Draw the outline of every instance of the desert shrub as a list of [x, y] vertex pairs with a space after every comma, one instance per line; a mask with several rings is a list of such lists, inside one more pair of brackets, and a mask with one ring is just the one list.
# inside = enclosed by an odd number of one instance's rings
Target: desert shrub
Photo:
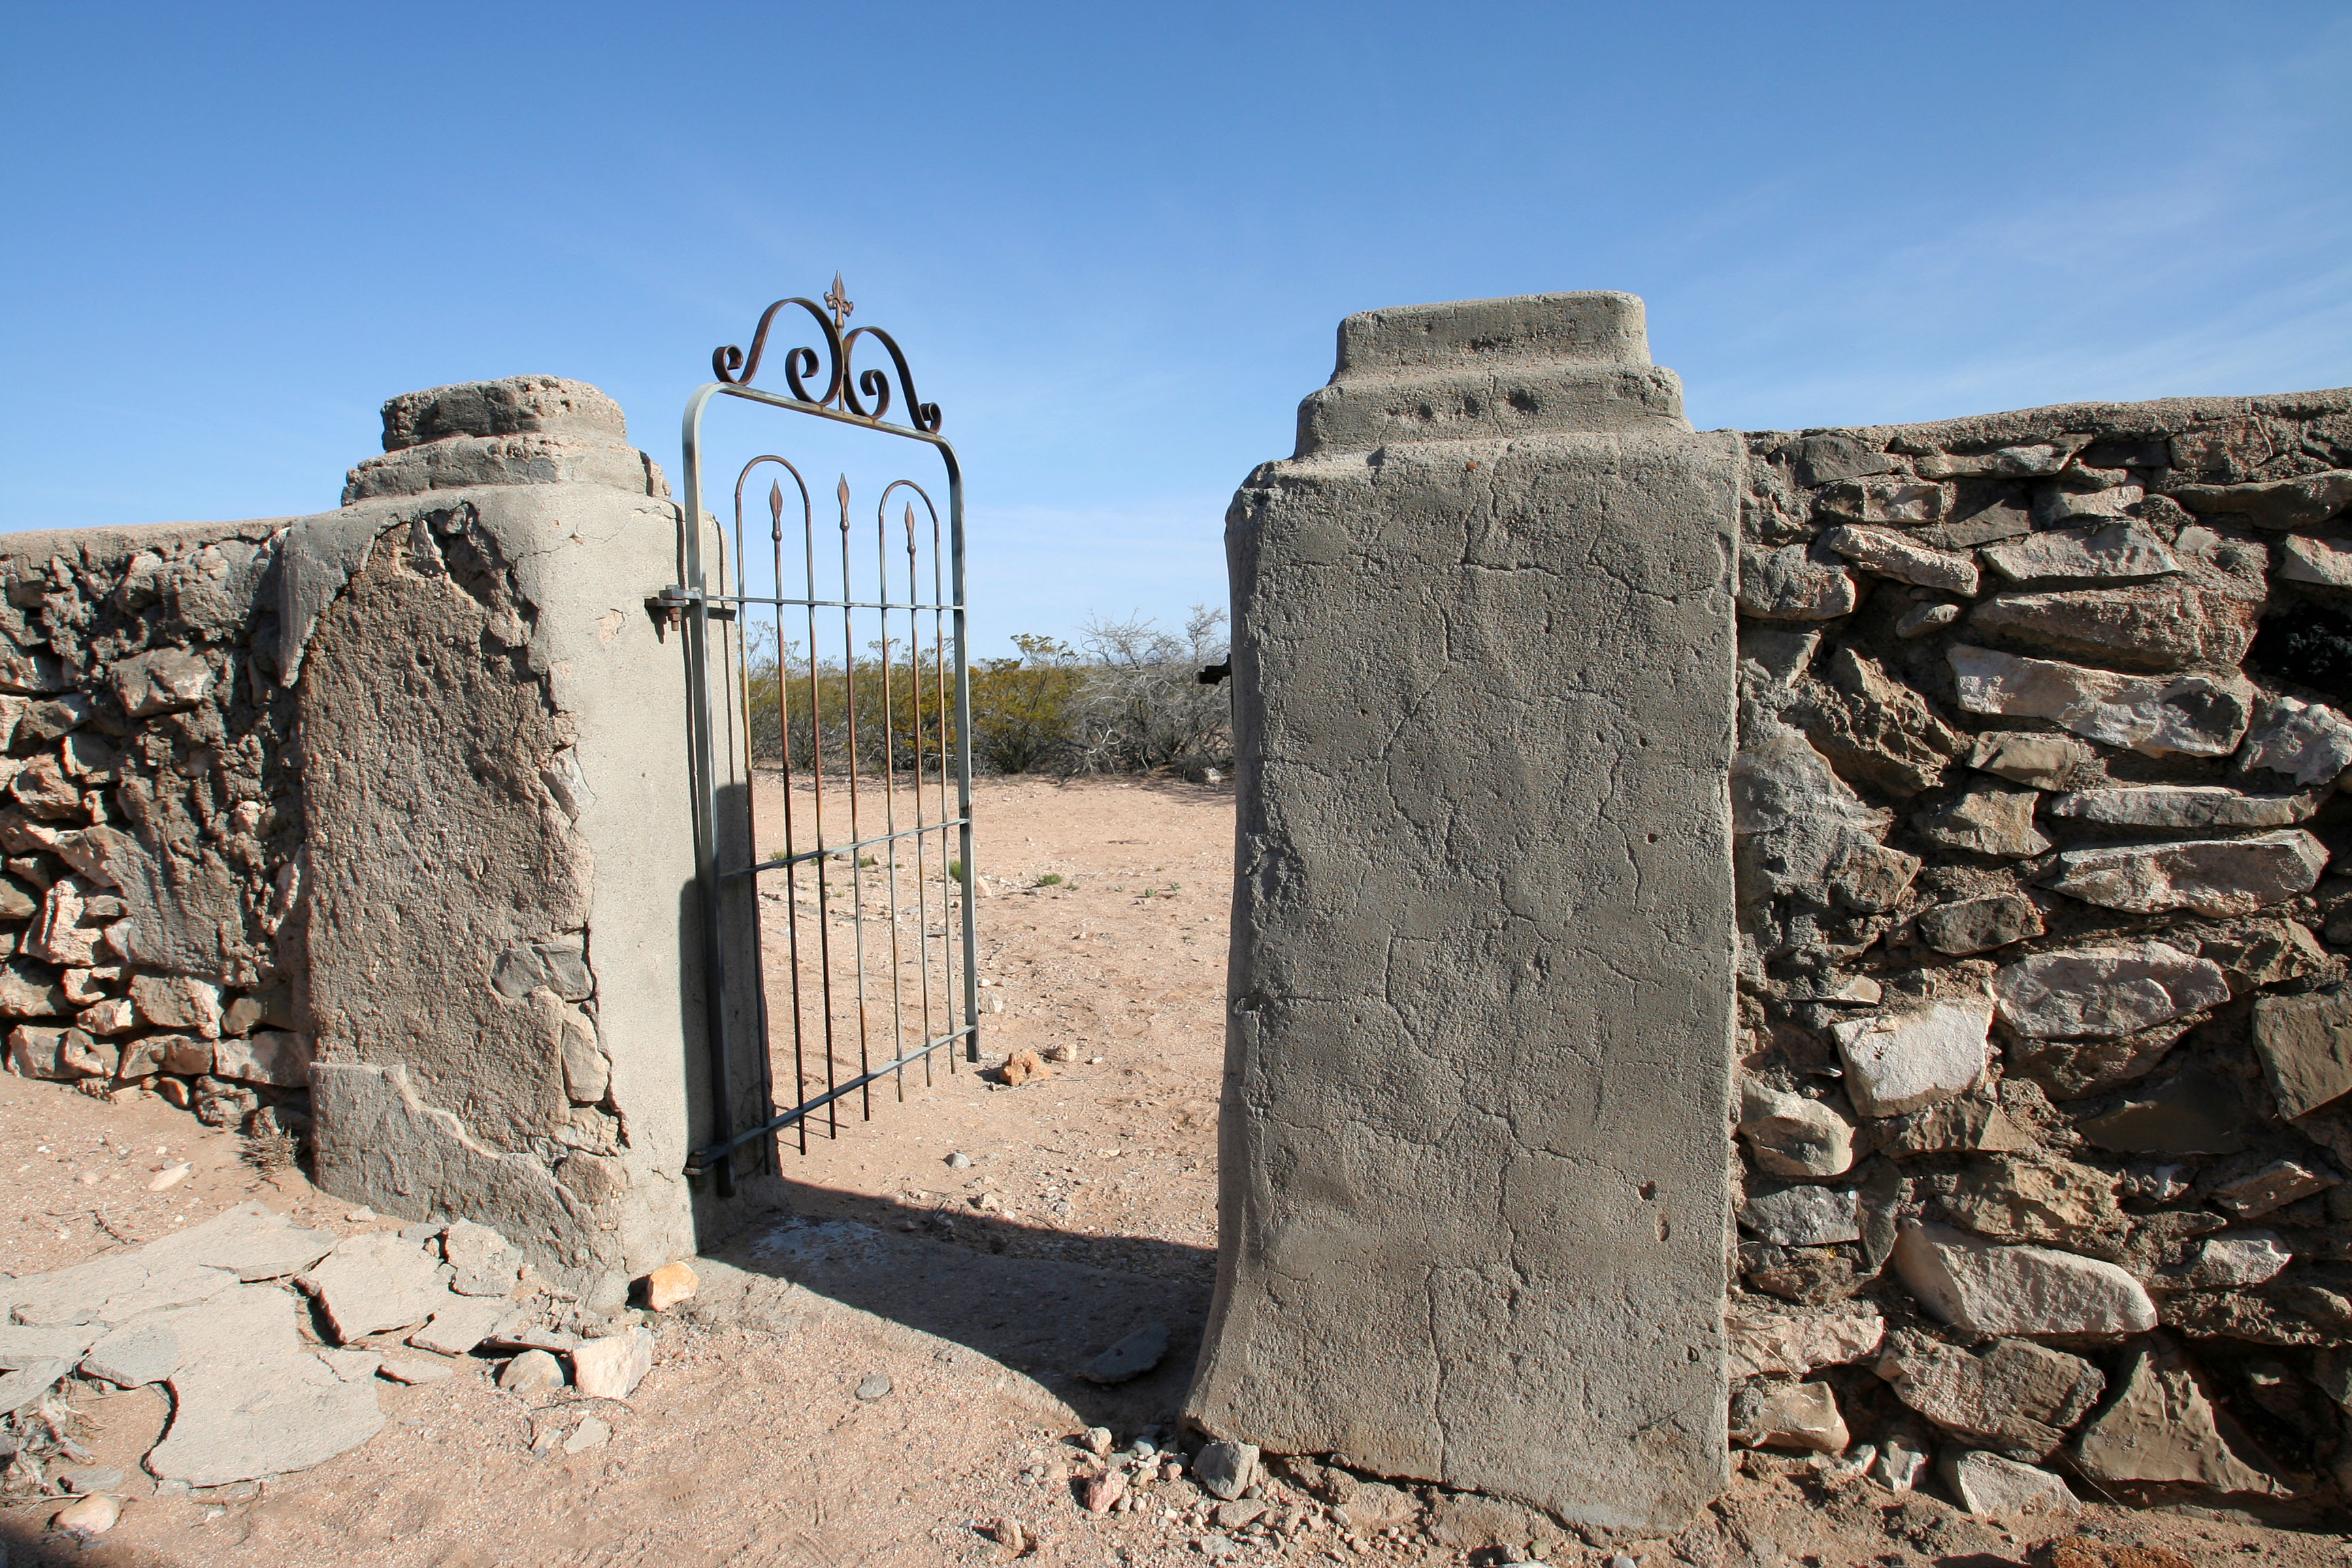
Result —
[[[1195, 778], [1231, 761], [1230, 702], [1226, 687], [1200, 685], [1199, 670], [1226, 658], [1223, 612], [1196, 606], [1181, 635], [1166, 632], [1148, 618], [1087, 622], [1078, 647], [1042, 636], [1016, 635], [1017, 656], [975, 660], [969, 675], [975, 770], [986, 773], [1115, 773], [1171, 768]], [[943, 667], [937, 649], [873, 645], [855, 661], [819, 654], [813, 661], [801, 646], [754, 622], [738, 646], [745, 666], [743, 722], [754, 761], [807, 771], [822, 757], [826, 773], [845, 771], [853, 755], [860, 773], [936, 772], [952, 742], [951, 664]]]

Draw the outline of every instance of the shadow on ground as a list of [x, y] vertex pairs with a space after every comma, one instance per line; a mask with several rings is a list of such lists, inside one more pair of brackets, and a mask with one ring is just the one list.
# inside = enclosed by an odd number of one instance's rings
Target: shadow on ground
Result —
[[[1078, 1237], [979, 1214], [952, 1219], [787, 1182], [787, 1206], [761, 1217], [708, 1255], [975, 1351], [1040, 1383], [1089, 1422], [1124, 1437], [1152, 1425], [1173, 1426], [1197, 1356], [1211, 1292], [1214, 1253], [1151, 1238]], [[1124, 1384], [1102, 1386], [1076, 1375], [1098, 1353], [1131, 1332], [1157, 1321], [1170, 1328], [1170, 1352], [1154, 1370]]]

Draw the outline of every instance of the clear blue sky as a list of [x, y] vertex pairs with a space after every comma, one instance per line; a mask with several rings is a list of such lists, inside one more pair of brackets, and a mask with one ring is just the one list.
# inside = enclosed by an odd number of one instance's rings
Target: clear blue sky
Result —
[[382, 399], [414, 387], [536, 371], [592, 380], [623, 402], [640, 444], [674, 468], [677, 410], [719, 342], [743, 342], [761, 305], [845, 275], [863, 321], [894, 329], [966, 458], [982, 643], [1139, 609], [1167, 620], [1223, 594], [1221, 512], [1251, 465], [1289, 452], [1296, 401], [1328, 377], [1337, 319], [1373, 306], [1568, 289], [1622, 288], [1647, 297], [1655, 357], [1682, 374], [1696, 425], [1756, 428], [1922, 418], [2081, 398], [2295, 390], [2352, 382], [2352, 13], [2340, 4], [2144, 5], [522, 5], [10, 6], [4, 32], [6, 246], [0, 247], [0, 529], [298, 513], [333, 506], [344, 468], [376, 448]]

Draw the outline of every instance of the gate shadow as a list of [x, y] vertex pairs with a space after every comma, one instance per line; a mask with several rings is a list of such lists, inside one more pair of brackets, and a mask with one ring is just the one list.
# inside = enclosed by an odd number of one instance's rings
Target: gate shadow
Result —
[[[1199, 1350], [1213, 1281], [1214, 1250], [1141, 1237], [1098, 1237], [1021, 1224], [984, 1214], [950, 1215], [784, 1178], [785, 1203], [705, 1252], [747, 1271], [782, 1279], [834, 1300], [971, 1349], [1033, 1379], [1069, 1405], [1089, 1425], [1108, 1426], [1123, 1438], [1155, 1424], [1173, 1427]], [[1156, 1368], [1128, 1382], [1101, 1385], [1078, 1375], [1097, 1355], [1129, 1334], [1155, 1321], [1168, 1325], [1170, 1348]]]

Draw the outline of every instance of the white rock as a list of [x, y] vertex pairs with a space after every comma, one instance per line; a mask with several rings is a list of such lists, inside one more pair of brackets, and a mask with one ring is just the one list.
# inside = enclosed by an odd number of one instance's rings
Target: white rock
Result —
[[612, 1434], [610, 1425], [598, 1416], [590, 1415], [583, 1418], [562, 1441], [562, 1447], [566, 1454], [576, 1454], [603, 1445], [608, 1441]]
[[1738, 1217], [1740, 1226], [1762, 1241], [1780, 1246], [1812, 1247], [1833, 1245], [1860, 1239], [1860, 1201], [1856, 1191], [1813, 1186], [1796, 1186], [1748, 1198]]
[[1948, 649], [1960, 706], [1970, 711], [1999, 716], [2047, 718], [2091, 740], [2153, 754], [2221, 755], [2234, 750], [2249, 721], [2257, 692], [2252, 682], [2238, 675], [2127, 676], [2053, 660], [2022, 658], [1959, 643]]
[[2039, 499], [2034, 507], [2035, 521], [2046, 526], [2076, 518], [2119, 518], [2127, 515], [2127, 509], [2147, 500], [2144, 486], [2118, 485], [2103, 489], [2086, 492], [2052, 490]]
[[2283, 773], [2307, 788], [2333, 784], [2352, 763], [2352, 722], [2332, 708], [2282, 695], [2263, 704], [2248, 733], [2242, 761], [2244, 766]]
[[2180, 563], [2160, 537], [2137, 520], [2101, 526], [2051, 530], [1985, 547], [1980, 552], [1988, 564], [2008, 580], [2021, 584], [2074, 579], [2112, 581], [2152, 578], [2179, 573]]
[[2158, 1318], [2152, 1301], [2139, 1281], [2114, 1264], [2036, 1246], [2002, 1246], [1948, 1226], [1926, 1224], [1906, 1229], [1898, 1240], [1892, 1258], [1905, 1285], [1930, 1315], [1971, 1333], [1989, 1335], [2105, 1335], [2139, 1332], [2154, 1327]]
[[1979, 735], [1967, 763], [1970, 767], [2042, 790], [2063, 787], [2084, 765], [2095, 763], [2098, 754], [2091, 745], [2068, 736], [2037, 731], [1988, 731]]
[[1895, 630], [1899, 639], [1913, 640], [1927, 636], [1950, 625], [1958, 618], [1960, 608], [1952, 603], [1932, 602], [1920, 603], [1899, 618]]
[[1852, 575], [1823, 551], [1818, 552], [1806, 543], [1795, 543], [1774, 551], [1743, 550], [1740, 562], [1738, 600], [1740, 609], [1756, 617], [1768, 620], [1820, 620], [1843, 616], [1853, 610], [1860, 599]]
[[2326, 846], [2307, 830], [2292, 829], [2238, 838], [2096, 847], [2065, 851], [2044, 885], [2058, 892], [2102, 907], [2145, 914], [2187, 910], [2211, 916], [2242, 916], [2311, 889], [2329, 860]]
[[2081, 1504], [2060, 1477], [2051, 1472], [1982, 1451], [1948, 1451], [1938, 1468], [1948, 1485], [1969, 1514], [1981, 1518], [2007, 1518], [2033, 1513], [2071, 1513], [2080, 1511]]
[[1825, 531], [1820, 537], [1820, 543], [1873, 574], [1971, 597], [1979, 592], [1979, 574], [1975, 563], [1966, 556], [1929, 548], [1898, 532], [1866, 526], [1841, 525]]
[[1748, 1142], [1751, 1155], [1759, 1170], [1782, 1176], [1826, 1176], [1843, 1173], [1853, 1164], [1853, 1128], [1837, 1111], [1821, 1102], [1774, 1089], [1751, 1079], [1742, 1086], [1742, 1111], [1738, 1131]]
[[2294, 1258], [2274, 1232], [2240, 1232], [2205, 1238], [2196, 1254], [2179, 1273], [2164, 1281], [2166, 1285], [2195, 1289], [2232, 1289], [2257, 1285], [2275, 1278]]
[[1851, 1437], [1828, 1384], [1751, 1383], [1735, 1392], [1731, 1415], [1731, 1440], [1748, 1446], [1800, 1448], [1831, 1454], [1843, 1452]]
[[2255, 1218], [2340, 1184], [2333, 1174], [2317, 1172], [2294, 1161], [2281, 1160], [2260, 1169], [2252, 1174], [2215, 1188], [2211, 1194], [2213, 1204], [2240, 1218]]
[[1895, 1437], [1881, 1445], [1875, 1471], [1891, 1492], [1901, 1494], [1913, 1490], [1927, 1462], [1927, 1456], [1901, 1437]]
[[2252, 795], [2221, 785], [2136, 785], [2084, 790], [2054, 795], [2042, 807], [2051, 816], [2119, 826], [2169, 828], [2245, 827], [2282, 827], [2305, 820], [2316, 810], [2320, 799], [2315, 795]]
[[59, 1510], [51, 1521], [55, 1528], [79, 1540], [86, 1541], [107, 1532], [119, 1521], [122, 1502], [115, 1496], [101, 1493], [82, 1498]]
[[574, 1386], [583, 1394], [591, 1396], [625, 1400], [650, 1370], [654, 1336], [641, 1326], [618, 1335], [585, 1341], [570, 1352]]
[[2032, 954], [1995, 973], [1994, 997], [2003, 1021], [2019, 1034], [2034, 1039], [2116, 1037], [2133, 1033], [2189, 1013], [2225, 1004], [2231, 997], [2226, 975], [2219, 964], [2158, 942], [2140, 942]]
[[1728, 1366], [1733, 1378], [1781, 1374], [1801, 1377], [1826, 1366], [1853, 1363], [1875, 1353], [1885, 1337], [1885, 1320], [1874, 1309], [1847, 1302], [1823, 1309], [1785, 1308], [1744, 1301], [1727, 1310], [1726, 1321]]
[[2212, 1403], [2179, 1349], [2160, 1342], [2134, 1347], [2124, 1370], [2122, 1392], [2091, 1421], [2074, 1448], [2076, 1461], [2087, 1475], [2098, 1480], [2194, 1483], [2227, 1492], [2278, 1493], [2289, 1489], [2236, 1457], [2221, 1433]]
[[1846, 1088], [1856, 1110], [1867, 1117], [1885, 1117], [1916, 1110], [1956, 1097], [1980, 1078], [1988, 1060], [1988, 1033], [1994, 1008], [1989, 1003], [1943, 1001], [1833, 1025], [1831, 1031], [1846, 1066]]
[[2289, 534], [2281, 542], [2282, 560], [2275, 574], [2280, 579], [2341, 588], [2352, 588], [2352, 540]]
[[1915, 824], [1923, 837], [1942, 846], [1997, 858], [2011, 858], [2037, 855], [2048, 850], [2051, 843], [2035, 829], [2033, 821], [2038, 795], [2034, 791], [1981, 786], [1965, 792], [1941, 811], [1916, 816]]

